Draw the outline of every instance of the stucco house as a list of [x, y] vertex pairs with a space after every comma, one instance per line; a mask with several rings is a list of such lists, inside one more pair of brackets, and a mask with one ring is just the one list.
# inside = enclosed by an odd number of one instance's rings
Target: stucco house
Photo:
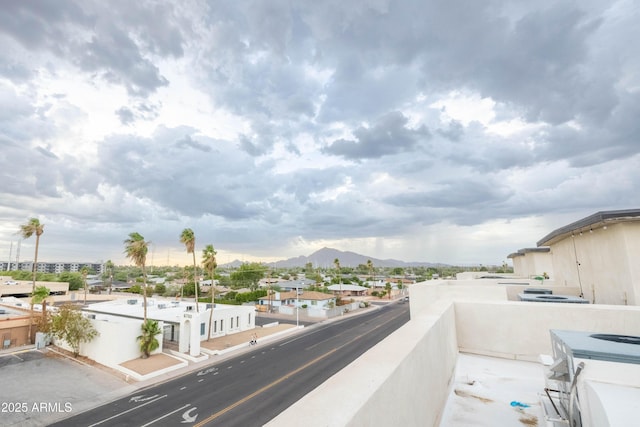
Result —
[[327, 289], [331, 291], [334, 295], [345, 296], [363, 296], [368, 294], [369, 288], [362, 286], [358, 285], [346, 284], [335, 284], [327, 287]]
[[640, 305], [640, 230], [640, 209], [601, 211], [555, 230], [537, 242], [538, 247], [549, 246], [553, 268], [553, 273], [556, 285], [578, 286], [583, 297], [592, 303], [624, 305]]
[[334, 295], [313, 291], [304, 291], [297, 293], [294, 291], [290, 292], [275, 292], [259, 299], [259, 304], [275, 308], [282, 306], [296, 306], [300, 307], [304, 306], [316, 308], [327, 308], [331, 306], [335, 306], [336, 298]]
[[[209, 324], [211, 304], [199, 303], [197, 311], [195, 302], [153, 298], [147, 298], [147, 318], [158, 321], [163, 331], [163, 336], [158, 338], [161, 344], [157, 352], [162, 352], [164, 344], [175, 346], [180, 353], [196, 357], [201, 355], [200, 342], [206, 340], [208, 336], [213, 338], [255, 328], [255, 307], [215, 304], [210, 329]], [[81, 347], [81, 353], [106, 366], [113, 366], [130, 359], [140, 357], [135, 338], [139, 335], [143, 317], [143, 299], [133, 297], [93, 304], [83, 309], [100, 333], [100, 337]], [[113, 346], [113, 342], [118, 342], [124, 345]]]

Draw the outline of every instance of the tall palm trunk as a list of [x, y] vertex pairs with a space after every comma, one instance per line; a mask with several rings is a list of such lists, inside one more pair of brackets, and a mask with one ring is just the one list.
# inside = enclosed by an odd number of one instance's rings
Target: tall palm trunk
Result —
[[142, 264], [143, 282], [143, 315], [144, 323], [146, 323], [147, 319], [147, 281], [146, 268], [145, 263]]
[[196, 308], [196, 312], [199, 312], [198, 295], [198, 288], [197, 271], [196, 266], [195, 249], [192, 253], [193, 257], [194, 273], [194, 284], [195, 296]]
[[[35, 247], [34, 262], [32, 270], [32, 291], [31, 295], [33, 296], [35, 292], [37, 272], [37, 264], [39, 244], [39, 240], [40, 236], [36, 233], [36, 242]], [[34, 305], [33, 298], [31, 298], [30, 307], [30, 317], [28, 333], [28, 343], [32, 343], [32, 333], [33, 325], [34, 309]]]
[[211, 332], [213, 313], [215, 305], [215, 291], [214, 274], [215, 268], [211, 270], [211, 308], [210, 312], [208, 329], [209, 331], [207, 338], [208, 342], [211, 336]]

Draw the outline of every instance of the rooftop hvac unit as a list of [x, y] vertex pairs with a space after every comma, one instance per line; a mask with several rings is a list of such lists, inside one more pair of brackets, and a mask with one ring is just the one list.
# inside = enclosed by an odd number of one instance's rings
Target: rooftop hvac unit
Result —
[[587, 304], [590, 302], [588, 300], [578, 297], [567, 295], [561, 295], [539, 294], [530, 294], [522, 293], [518, 295], [520, 301], [535, 302], [542, 302], [565, 303], [572, 303]]
[[89, 319], [96, 319], [96, 315], [94, 314], [88, 314], [87, 317]]
[[137, 299], [128, 299], [126, 304], [133, 305], [137, 304]]
[[548, 289], [538, 288], [525, 288], [523, 292], [525, 294], [543, 294], [550, 295], [552, 294], [552, 290]]
[[186, 305], [185, 311], [193, 311], [193, 306], [189, 306], [191, 305], [187, 306]]
[[166, 308], [166, 304], [162, 303], [160, 303], [157, 305], [158, 309], [164, 309]]
[[[579, 427], [584, 426], [581, 411], [586, 408], [586, 401], [581, 404], [577, 389], [578, 379], [584, 367], [590, 360], [620, 364], [620, 363], [640, 365], [640, 337], [622, 335], [593, 333], [577, 331], [550, 330], [553, 355], [553, 362], [548, 368], [547, 379], [551, 382], [546, 390], [548, 401], [544, 399], [543, 404], [547, 420], [561, 421], [553, 418], [560, 418], [563, 423], [567, 423], [573, 427]], [[544, 404], [550, 402], [551, 407]], [[616, 408], [607, 408], [614, 411]], [[550, 391], [556, 394], [551, 395]]]

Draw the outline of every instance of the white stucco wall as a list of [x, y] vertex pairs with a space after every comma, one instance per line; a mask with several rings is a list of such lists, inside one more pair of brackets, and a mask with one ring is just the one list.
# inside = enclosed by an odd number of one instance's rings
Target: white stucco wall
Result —
[[581, 286], [585, 298], [592, 302], [604, 304], [619, 304], [640, 305], [640, 264], [637, 260], [640, 256], [640, 222], [630, 222], [609, 225], [605, 228], [597, 228], [590, 232], [577, 233], [551, 245], [554, 272], [557, 285]]
[[[142, 320], [119, 318], [111, 316], [97, 315], [95, 319], [90, 319], [90, 322], [99, 334], [98, 336], [88, 343], [81, 343], [80, 348], [80, 354], [108, 367], [115, 367], [121, 363], [140, 357], [141, 355], [137, 338], [141, 333]], [[66, 342], [56, 339], [55, 344], [72, 352], [71, 348]], [[158, 349], [151, 354], [162, 353], [162, 334], [158, 334], [157, 338], [160, 344]], [[159, 322], [160, 327], [162, 328], [162, 322]]]
[[545, 272], [551, 278], [553, 278], [553, 265], [551, 252], [526, 252], [524, 256], [524, 262], [526, 266], [527, 277], [538, 276], [542, 276]]
[[537, 361], [540, 354], [551, 354], [549, 329], [563, 329], [631, 335], [637, 335], [640, 330], [640, 308], [627, 306], [528, 302], [472, 301], [455, 301], [457, 340], [460, 350], [464, 352], [531, 361]]

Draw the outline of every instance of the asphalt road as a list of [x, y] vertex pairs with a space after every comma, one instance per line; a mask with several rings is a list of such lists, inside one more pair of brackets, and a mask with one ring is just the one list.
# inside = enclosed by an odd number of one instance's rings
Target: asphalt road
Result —
[[53, 424], [57, 426], [216, 426], [235, 427], [261, 426], [280, 413], [409, 320], [409, 305], [392, 303], [371, 312], [305, 328], [304, 333], [288, 337], [280, 341], [262, 345], [258, 344], [255, 349], [233, 358], [204, 367], [200, 370], [146, 389], [129, 396]]

